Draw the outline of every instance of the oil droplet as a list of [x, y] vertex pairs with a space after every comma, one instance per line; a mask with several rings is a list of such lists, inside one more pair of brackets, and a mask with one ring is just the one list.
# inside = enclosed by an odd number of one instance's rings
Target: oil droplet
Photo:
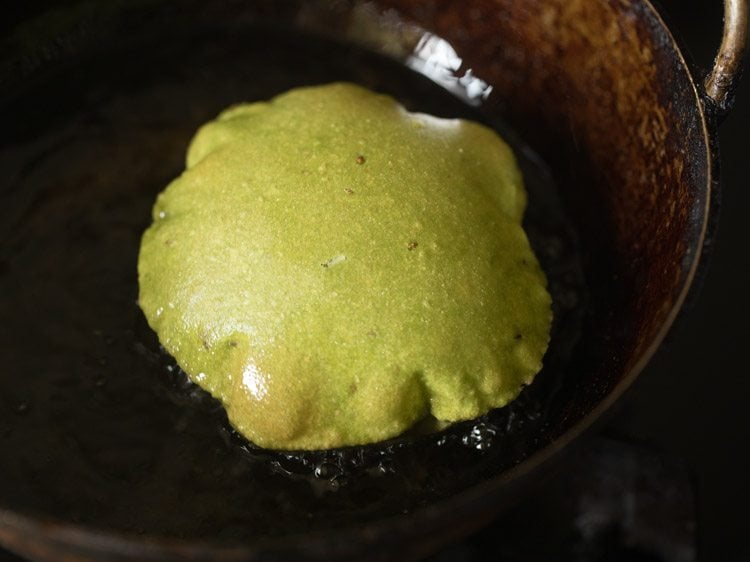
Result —
[[469, 434], [465, 435], [462, 440], [463, 445], [480, 451], [484, 451], [491, 448], [493, 439], [498, 431], [492, 426], [482, 423], [481, 423], [474, 426]]
[[314, 476], [319, 479], [332, 481], [341, 476], [342, 474], [342, 469], [335, 463], [328, 461], [322, 461], [315, 466], [314, 471]]
[[378, 472], [383, 475], [387, 474], [391, 474], [396, 472], [394, 463], [392, 459], [388, 458], [383, 458], [378, 462], [377, 467]]

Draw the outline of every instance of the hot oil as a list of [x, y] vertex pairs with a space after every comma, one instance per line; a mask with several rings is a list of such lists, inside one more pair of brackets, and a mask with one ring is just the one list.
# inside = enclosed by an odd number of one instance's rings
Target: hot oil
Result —
[[[0, 344], [4, 367], [0, 382], [0, 506], [131, 532], [235, 541], [352, 524], [377, 517], [407, 512], [455, 493], [512, 466], [552, 439], [545, 421], [565, 380], [567, 360], [578, 334], [586, 294], [574, 234], [567, 223], [547, 168], [487, 109], [468, 106], [426, 78], [393, 61], [347, 46], [288, 32], [256, 29], [251, 33], [209, 33], [173, 41], [167, 50], [157, 40], [122, 47], [95, 59], [81, 60], [46, 78], [4, 107], [11, 124], [0, 140], [0, 161], [7, 172], [0, 189], [3, 236], [0, 248], [1, 331]], [[266, 99], [289, 88], [346, 79], [397, 97], [409, 110], [480, 120], [500, 130], [516, 149], [530, 196], [525, 227], [546, 274], [554, 303], [553, 335], [543, 371], [511, 406], [438, 432], [408, 435], [383, 444], [306, 453], [265, 451], [252, 446], [232, 430], [220, 405], [191, 383], [159, 345], [137, 306], [136, 263], [141, 234], [150, 221], [150, 209], [158, 192], [183, 169], [186, 146], [198, 126], [232, 103]]]

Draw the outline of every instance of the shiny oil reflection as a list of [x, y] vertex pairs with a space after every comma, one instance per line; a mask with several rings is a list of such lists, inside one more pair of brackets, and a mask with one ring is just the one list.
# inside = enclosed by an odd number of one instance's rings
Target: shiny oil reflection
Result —
[[445, 40], [433, 34], [425, 32], [419, 40], [413, 51], [407, 58], [405, 62], [407, 66], [429, 78], [449, 91], [472, 105], [478, 106], [492, 93], [492, 86], [475, 76], [471, 68], [467, 68], [461, 72], [464, 65], [463, 60], [452, 46]]
[[257, 400], [262, 400], [268, 393], [267, 378], [258, 368], [255, 364], [249, 363], [242, 372], [242, 383], [248, 393]]

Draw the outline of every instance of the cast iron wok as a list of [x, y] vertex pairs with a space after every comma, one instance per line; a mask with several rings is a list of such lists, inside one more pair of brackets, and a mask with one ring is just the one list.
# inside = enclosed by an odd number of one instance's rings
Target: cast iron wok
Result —
[[[316, 3], [159, 3], [147, 0], [134, 4], [81, 5], [41, 14], [8, 34], [2, 61], [2, 241], [1, 252], [3, 373], [0, 377], [0, 467], [0, 537], [9, 547], [36, 559], [244, 559], [420, 556], [476, 527], [531, 486], [555, 457], [606, 411], [632, 382], [663, 339], [685, 300], [711, 232], [717, 195], [714, 136], [717, 119], [728, 110], [746, 28], [746, 3], [727, 2], [727, 30], [716, 67], [704, 85], [695, 82], [677, 45], [648, 2], [563, 1]], [[218, 88], [233, 102], [247, 97], [256, 61], [241, 46], [255, 39], [255, 46], [289, 26], [407, 61], [439, 44], [443, 54], [424, 61], [434, 76], [455, 87], [447, 73], [478, 76], [482, 115], [498, 115], [547, 163], [571, 237], [544, 231], [544, 219], [532, 223], [539, 239], [562, 240], [558, 253], [575, 246], [576, 262], [585, 281], [585, 302], [577, 305], [574, 334], [560, 373], [539, 375], [543, 389], [511, 414], [535, 413], [534, 399], [554, 399], [523, 430], [507, 411], [440, 437], [417, 437], [385, 447], [303, 456], [258, 452], [222, 428], [219, 411], [185, 385], [139, 321], [131, 288], [138, 229], [147, 223], [150, 199], [174, 174], [188, 134], [215, 109], [202, 104]], [[251, 504], [258, 530], [250, 540], [243, 513], [211, 535], [203, 518], [227, 516], [216, 504], [244, 498], [238, 487], [245, 477], [272, 490], [273, 505]], [[381, 481], [402, 486], [397, 493], [361, 487], [356, 476], [363, 471], [382, 471]], [[380, 66], [352, 47], [361, 82]], [[214, 71], [223, 64], [226, 77], [248, 70], [244, 81], [216, 84]], [[264, 512], [297, 522], [288, 529], [263, 522]], [[168, 380], [167, 386], [131, 386], [146, 369], [151, 380]], [[269, 52], [273, 63], [293, 64], [294, 55]], [[227, 468], [213, 477], [221, 497], [200, 469]], [[208, 432], [224, 446], [199, 448]], [[303, 61], [328, 52], [312, 46]], [[520, 439], [503, 440], [506, 428]], [[554, 263], [555, 243], [546, 248]], [[381, 506], [378, 491], [391, 500]], [[355, 502], [336, 506], [343, 496]]]

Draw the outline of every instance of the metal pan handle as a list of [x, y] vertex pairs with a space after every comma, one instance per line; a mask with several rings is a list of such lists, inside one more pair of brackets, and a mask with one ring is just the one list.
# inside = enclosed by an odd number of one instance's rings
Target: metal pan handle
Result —
[[709, 99], [714, 105], [719, 118], [724, 117], [732, 107], [734, 90], [742, 73], [742, 64], [748, 40], [748, 0], [724, 0], [724, 27], [722, 41], [712, 69], [704, 82], [706, 94]]

